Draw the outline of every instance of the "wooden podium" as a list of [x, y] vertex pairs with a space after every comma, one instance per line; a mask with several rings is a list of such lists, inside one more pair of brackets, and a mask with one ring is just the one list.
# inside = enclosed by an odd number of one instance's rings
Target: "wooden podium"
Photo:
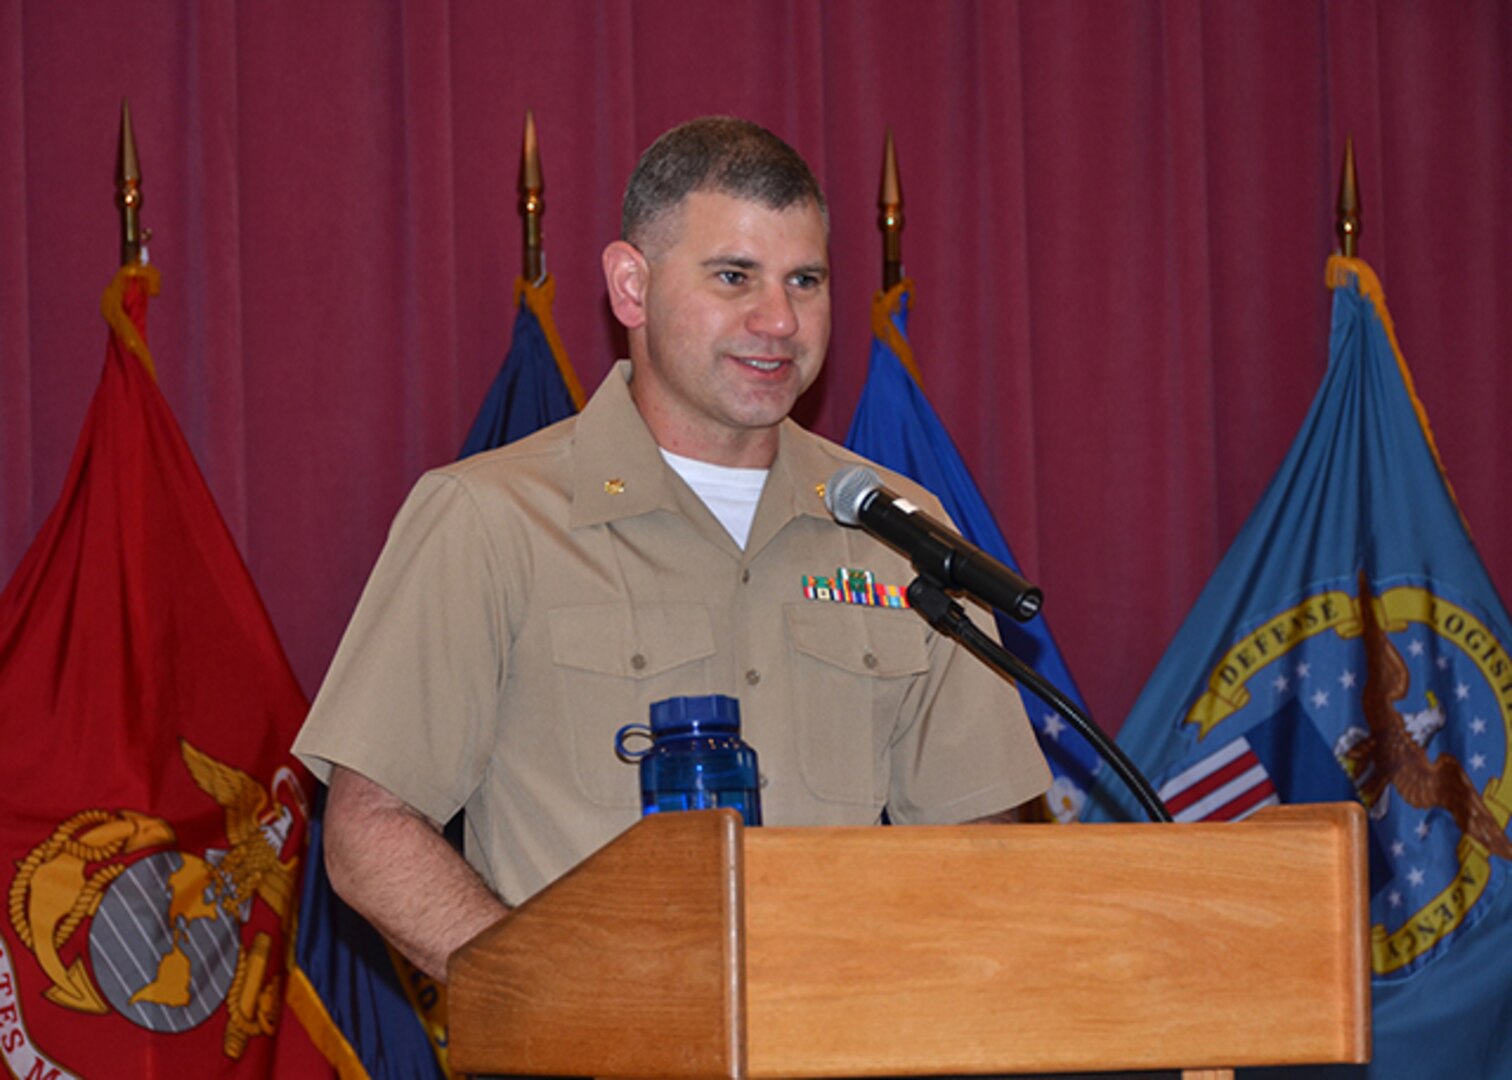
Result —
[[994, 1074], [1186, 1068], [1189, 1076], [1221, 1076], [1236, 1066], [1368, 1061], [1370, 1024], [1365, 820], [1358, 804], [1274, 807], [1238, 824], [743, 829], [733, 810], [649, 816], [450, 957], [450, 1064], [459, 1071], [629, 1078], [778, 1078]]

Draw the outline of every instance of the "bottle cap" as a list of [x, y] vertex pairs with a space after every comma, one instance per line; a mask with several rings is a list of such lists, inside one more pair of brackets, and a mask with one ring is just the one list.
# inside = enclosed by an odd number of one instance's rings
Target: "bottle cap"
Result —
[[738, 699], [725, 695], [703, 695], [675, 697], [652, 703], [649, 712], [650, 725], [653, 736], [711, 728], [739, 731], [740, 712]]

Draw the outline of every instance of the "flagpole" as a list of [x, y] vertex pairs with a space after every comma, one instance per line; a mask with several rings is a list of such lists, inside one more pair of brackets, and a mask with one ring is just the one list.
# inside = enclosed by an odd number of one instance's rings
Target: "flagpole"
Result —
[[1343, 255], [1347, 258], [1357, 258], [1358, 241], [1361, 228], [1360, 205], [1355, 158], [1352, 136], [1346, 136], [1344, 155], [1336, 212], [1336, 230], [1341, 242]]
[[879, 196], [879, 210], [878, 225], [882, 232], [883, 248], [883, 291], [890, 290], [900, 282], [902, 277], [901, 234], [904, 225], [903, 200], [892, 131], [890, 127], [886, 131], [883, 166]]
[[522, 273], [526, 281], [538, 286], [544, 277], [544, 254], [542, 240], [542, 218], [545, 212], [543, 176], [536, 129], [532, 111], [526, 111], [518, 190], [520, 198], [519, 210], [524, 222], [523, 262]]
[[121, 264], [128, 266], [140, 265], [143, 261], [143, 252], [146, 240], [140, 224], [140, 210], [143, 199], [139, 159], [127, 99], [122, 99], [116, 180], [116, 201], [121, 217]]

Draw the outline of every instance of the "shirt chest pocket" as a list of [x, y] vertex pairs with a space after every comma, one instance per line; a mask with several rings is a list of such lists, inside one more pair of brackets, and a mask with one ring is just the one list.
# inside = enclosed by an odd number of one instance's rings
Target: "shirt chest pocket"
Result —
[[898, 732], [908, 723], [922, 694], [928, 658], [922, 625], [911, 611], [808, 602], [786, 605], [784, 615], [793, 653], [798, 759], [805, 783], [815, 796], [833, 802], [884, 806], [888, 792], [888, 747]]
[[571, 743], [570, 750], [580, 790], [595, 805], [619, 808], [639, 806], [638, 767], [620, 760], [615, 751], [614, 734], [627, 723], [647, 723], [651, 703], [668, 697], [712, 693], [710, 659], [715, 653], [712, 621], [706, 606], [691, 604], [650, 605], [625, 603], [557, 608], [548, 613], [560, 716]]

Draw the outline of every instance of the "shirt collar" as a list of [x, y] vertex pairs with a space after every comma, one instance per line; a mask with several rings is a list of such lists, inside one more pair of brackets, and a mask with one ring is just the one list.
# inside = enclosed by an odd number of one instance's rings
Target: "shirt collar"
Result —
[[769, 487], [774, 494], [779, 494], [792, 516], [805, 515], [827, 519], [831, 517], [824, 500], [827, 481], [836, 469], [851, 462], [836, 446], [804, 429], [788, 418], [779, 428], [779, 448], [772, 472], [778, 483], [775, 487], [769, 479]]
[[575, 527], [599, 524], [660, 509], [676, 509], [671, 481], [674, 475], [661, 457], [656, 444], [629, 394], [631, 362], [623, 359], [616, 363], [579, 415], [573, 434], [573, 490], [570, 526]]
[[[664, 461], [629, 392], [631, 361], [618, 361], [578, 417], [573, 436], [573, 500], [570, 521], [572, 527], [600, 524], [663, 509], [679, 511], [677, 492], [682, 483]], [[835, 469], [849, 461], [835, 447], [786, 418], [779, 427], [779, 444], [746, 549], [753, 552], [790, 520], [798, 516], [831, 517], [823, 501], [823, 486]]]

